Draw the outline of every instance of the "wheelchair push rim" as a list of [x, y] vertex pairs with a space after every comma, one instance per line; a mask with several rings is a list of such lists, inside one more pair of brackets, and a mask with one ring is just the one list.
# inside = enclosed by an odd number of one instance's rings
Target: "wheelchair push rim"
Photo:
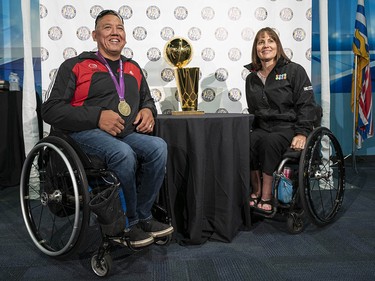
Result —
[[[63, 140], [50, 136], [40, 141], [30, 152], [26, 159], [21, 173], [20, 188], [20, 197], [22, 213], [27, 230], [33, 242], [39, 250], [50, 256], [57, 257], [66, 257], [76, 252], [78, 248], [88, 224], [89, 211], [87, 205], [89, 199], [87, 189], [88, 185], [84, 169], [78, 157], [72, 148]], [[51, 163], [53, 158], [59, 165]]]
[[300, 160], [299, 187], [300, 197], [303, 208], [306, 212], [310, 220], [317, 226], [323, 226], [332, 222], [335, 218], [342, 205], [345, 186], [345, 172], [344, 159], [340, 145], [338, 141], [329, 129], [323, 127], [319, 127], [314, 130], [307, 139], [306, 148], [302, 151]]

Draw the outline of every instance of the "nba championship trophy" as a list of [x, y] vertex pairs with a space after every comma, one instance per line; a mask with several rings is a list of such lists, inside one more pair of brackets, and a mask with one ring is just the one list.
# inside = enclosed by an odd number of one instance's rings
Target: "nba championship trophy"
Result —
[[199, 67], [184, 68], [191, 61], [193, 53], [192, 47], [186, 39], [179, 37], [174, 37], [165, 44], [164, 53], [166, 60], [170, 65], [175, 67], [175, 76], [178, 94], [182, 111], [172, 111], [172, 115], [189, 114], [203, 114], [203, 111], [197, 111], [198, 101], [199, 77]]

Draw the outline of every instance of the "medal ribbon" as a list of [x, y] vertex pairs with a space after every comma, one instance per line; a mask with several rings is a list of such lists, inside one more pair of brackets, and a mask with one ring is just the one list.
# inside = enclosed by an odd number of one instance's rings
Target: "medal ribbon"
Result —
[[101, 62], [105, 65], [114, 83], [119, 97], [122, 102], [124, 99], [125, 86], [123, 78], [123, 64], [121, 59], [120, 57], [119, 63], [120, 73], [119, 77], [119, 81], [118, 82], [113, 72], [105, 58], [101, 55], [99, 51], [97, 51], [96, 54]]

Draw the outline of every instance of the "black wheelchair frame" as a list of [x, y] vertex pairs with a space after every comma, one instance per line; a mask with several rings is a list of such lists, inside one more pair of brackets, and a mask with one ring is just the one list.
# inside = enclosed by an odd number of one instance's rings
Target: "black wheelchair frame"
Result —
[[[288, 150], [283, 156], [283, 158], [274, 174], [272, 203], [273, 207], [272, 212], [266, 214], [253, 209], [252, 214], [268, 218], [274, 218], [277, 214], [286, 215], [287, 219], [287, 228], [290, 233], [295, 234], [302, 232], [304, 228], [304, 220], [306, 217], [313, 223], [319, 227], [324, 226], [334, 221], [342, 205], [345, 187], [345, 166], [343, 154], [339, 142], [330, 130], [325, 127], [317, 127], [308, 136], [304, 150], [300, 151]], [[291, 201], [287, 203], [281, 202], [278, 197], [278, 186], [285, 167], [292, 168], [292, 174], [293, 192]]]
[[[20, 200], [23, 217], [29, 234], [35, 246], [45, 254], [49, 256], [63, 259], [71, 256], [79, 250], [88, 229], [92, 212], [89, 207], [90, 201], [99, 193], [108, 189], [119, 189], [119, 181], [114, 173], [107, 170], [105, 164], [97, 158], [87, 156], [68, 135], [52, 131], [49, 136], [42, 139], [35, 145], [26, 158], [22, 169], [20, 183]], [[114, 245], [124, 245], [134, 251], [140, 248], [135, 248], [122, 236], [112, 236], [106, 235], [100, 226], [102, 239], [98, 250], [91, 258], [91, 267], [95, 274], [101, 277], [109, 275], [112, 265], [112, 260], [110, 252]], [[165, 223], [171, 224], [170, 209], [167, 188], [165, 183], [153, 207], [153, 215]], [[171, 235], [155, 240], [157, 245], [167, 245], [171, 240]]]

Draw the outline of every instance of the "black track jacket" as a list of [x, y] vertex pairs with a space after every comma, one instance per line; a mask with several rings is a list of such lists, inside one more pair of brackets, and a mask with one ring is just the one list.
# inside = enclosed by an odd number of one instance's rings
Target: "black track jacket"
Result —
[[249, 114], [250, 113], [255, 115], [253, 128], [261, 128], [268, 131], [279, 131], [288, 128], [293, 128], [296, 134], [301, 134], [307, 136], [313, 130], [313, 124], [316, 119], [316, 107], [312, 85], [304, 68], [300, 65], [296, 63], [287, 61], [281, 58], [269, 74], [264, 85], [256, 72], [252, 70], [252, 64], [245, 65], [245, 67], [251, 71], [246, 80], [246, 96]]

